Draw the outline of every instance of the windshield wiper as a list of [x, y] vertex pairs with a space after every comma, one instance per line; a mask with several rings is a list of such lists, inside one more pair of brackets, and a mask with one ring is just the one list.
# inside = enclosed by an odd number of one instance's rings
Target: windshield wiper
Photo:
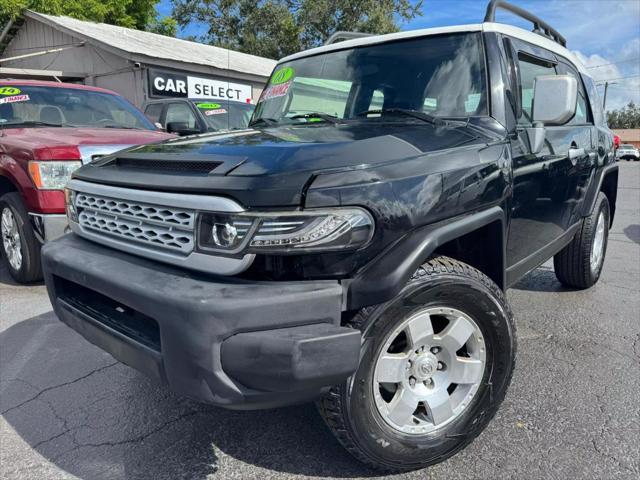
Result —
[[434, 125], [442, 123], [442, 120], [436, 117], [425, 112], [420, 111], [411, 109], [397, 108], [389, 108], [385, 109], [377, 109], [365, 111], [360, 113], [356, 114], [357, 117], [366, 116], [370, 114], [378, 114], [382, 115], [388, 113], [404, 115], [419, 119], [426, 122]]
[[249, 124], [249, 128], [260, 124], [264, 124], [267, 126], [273, 126], [279, 124], [278, 120], [270, 118], [262, 117], [260, 117]]
[[340, 123], [338, 117], [328, 114], [320, 112], [309, 112], [311, 113], [297, 114], [289, 118], [291, 119], [320, 119], [325, 121], [329, 123], [336, 124]]
[[[138, 130], [143, 130], [142, 128], [119, 125], [104, 125], [98, 128], [102, 128], [119, 129]], [[93, 128], [89, 124], [88, 128]]]
[[34, 126], [55, 127], [75, 127], [75, 125], [68, 124], [64, 123], [54, 123], [39, 121], [22, 121], [24, 122], [4, 123], [0, 123], [0, 127], [25, 127]]

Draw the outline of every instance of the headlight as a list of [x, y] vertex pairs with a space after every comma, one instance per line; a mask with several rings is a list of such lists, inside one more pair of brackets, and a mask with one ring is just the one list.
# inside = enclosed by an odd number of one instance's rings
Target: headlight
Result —
[[28, 165], [29, 174], [35, 185], [38, 189], [49, 190], [62, 190], [70, 179], [73, 172], [83, 164], [79, 161], [30, 161]]
[[360, 248], [371, 240], [374, 229], [374, 223], [370, 214], [361, 208], [338, 208], [340, 209], [284, 213], [250, 213], [234, 215], [207, 213], [201, 214], [199, 226], [198, 243], [200, 249], [234, 254], [242, 252], [284, 254], [351, 249]]
[[77, 211], [75, 205], [75, 191], [65, 187], [64, 193], [65, 191], [65, 204], [66, 212], [68, 219], [74, 222], [78, 223], [78, 216]]

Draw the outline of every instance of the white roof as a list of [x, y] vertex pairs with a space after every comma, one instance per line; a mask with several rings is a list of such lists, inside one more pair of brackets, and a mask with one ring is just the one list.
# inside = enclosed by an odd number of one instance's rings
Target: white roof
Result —
[[284, 62], [312, 55], [348, 48], [383, 43], [390, 41], [450, 33], [473, 32], [498, 32], [542, 47], [568, 59], [578, 68], [581, 73], [590, 76], [585, 67], [571, 51], [554, 41], [540, 35], [514, 26], [498, 23], [484, 23], [480, 24], [474, 24], [432, 28], [406, 31], [382, 35], [368, 36], [314, 48], [285, 57], [279, 62]]
[[[67, 32], [72, 35], [80, 37], [92, 44], [99, 44], [102, 48], [124, 52], [128, 58], [137, 57], [156, 58], [188, 64], [201, 65], [226, 70], [230, 70], [263, 77], [269, 77], [277, 61], [261, 57], [247, 54], [212, 46], [127, 28], [106, 24], [83, 21], [63, 16], [53, 16], [27, 11], [26, 16]], [[144, 62], [144, 58], [139, 59]]]

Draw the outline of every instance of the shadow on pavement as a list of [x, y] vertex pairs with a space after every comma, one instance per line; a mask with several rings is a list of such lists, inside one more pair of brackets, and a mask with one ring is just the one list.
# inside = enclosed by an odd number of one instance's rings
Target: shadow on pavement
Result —
[[[49, 313], [17, 323], [0, 334], [0, 406], [3, 416], [20, 437], [41, 455], [63, 470], [84, 479], [150, 478], [157, 479], [203, 479], [233, 462], [233, 474], [239, 478], [255, 477], [260, 468], [274, 471], [313, 476], [377, 476], [349, 456], [336, 442], [311, 405], [268, 411], [234, 412], [195, 403], [174, 395], [91, 345]], [[238, 463], [226, 457], [239, 460], [248, 473], [238, 472]], [[223, 472], [218, 472], [219, 478], [226, 478]]]
[[636, 224], [632, 224], [624, 228], [624, 232], [627, 237], [634, 242], [640, 244], [640, 225]]
[[570, 292], [574, 290], [563, 285], [558, 281], [552, 268], [548, 269], [543, 267], [544, 268], [539, 268], [529, 273], [510, 288], [523, 291], [540, 292]]

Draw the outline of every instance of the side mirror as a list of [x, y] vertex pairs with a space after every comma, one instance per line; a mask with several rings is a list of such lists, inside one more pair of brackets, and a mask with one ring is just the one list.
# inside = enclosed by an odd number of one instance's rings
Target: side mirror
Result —
[[534, 93], [532, 113], [532, 119], [533, 123], [540, 122], [544, 125], [562, 125], [569, 121], [575, 115], [577, 102], [577, 82], [576, 78], [570, 75], [559, 75], [557, 76], [540, 76], [536, 77], [534, 85]]
[[201, 133], [200, 129], [196, 128], [190, 128], [187, 122], [169, 122], [167, 124], [166, 131], [169, 133], [173, 133], [182, 136], [191, 135]]
[[570, 75], [558, 75], [556, 76], [539, 76], [535, 78], [532, 112], [533, 127], [527, 129], [531, 150], [535, 154], [539, 153], [544, 146], [546, 125], [562, 125], [569, 121], [575, 115], [577, 102], [577, 79]]

